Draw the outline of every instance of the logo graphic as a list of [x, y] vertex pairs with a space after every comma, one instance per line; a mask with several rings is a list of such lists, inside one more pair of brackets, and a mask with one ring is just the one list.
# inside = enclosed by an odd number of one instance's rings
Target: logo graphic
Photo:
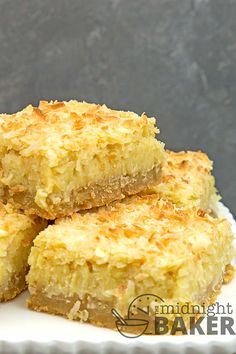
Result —
[[164, 302], [162, 298], [153, 294], [143, 294], [136, 297], [129, 305], [126, 317], [123, 317], [114, 307], [111, 311], [116, 320], [116, 326], [121, 335], [127, 338], [137, 338], [144, 334], [155, 334], [162, 335], [168, 333], [172, 335], [179, 334], [185, 334], [193, 335], [197, 334], [204, 335], [224, 335], [226, 334], [235, 335], [233, 311], [232, 305], [228, 303], [223, 305], [218, 302], [208, 305], [204, 303], [200, 305], [186, 302], [172, 304]]
[[118, 311], [113, 308], [111, 312], [116, 319], [116, 326], [119, 332], [124, 336], [128, 338], [136, 338], [144, 334], [155, 334], [155, 308], [157, 304], [165, 301], [158, 296], [153, 294], [144, 294], [135, 298], [130, 304], [128, 308], [128, 313], [127, 318], [123, 318], [118, 312]]

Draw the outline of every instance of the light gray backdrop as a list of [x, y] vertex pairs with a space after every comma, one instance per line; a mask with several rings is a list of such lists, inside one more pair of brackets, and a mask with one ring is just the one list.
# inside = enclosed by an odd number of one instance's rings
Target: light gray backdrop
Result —
[[218, 187], [226, 204], [236, 213], [236, 45], [236, 1], [223, 0], [55, 0], [0, 0], [0, 112], [14, 112], [29, 103], [37, 103], [40, 98], [49, 99], [68, 99], [73, 98], [105, 103], [112, 107], [128, 109], [157, 116], [161, 132], [161, 137], [169, 149], [201, 149], [207, 152], [215, 162], [215, 172]]

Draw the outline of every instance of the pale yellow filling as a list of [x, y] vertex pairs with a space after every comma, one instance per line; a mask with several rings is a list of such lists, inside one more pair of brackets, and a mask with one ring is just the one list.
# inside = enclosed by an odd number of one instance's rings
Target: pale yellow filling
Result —
[[11, 285], [14, 278], [18, 276], [22, 273], [25, 274], [28, 267], [28, 258], [33, 241], [36, 235], [46, 226], [46, 222], [38, 219], [33, 220], [23, 215], [17, 214], [10, 215], [0, 215], [0, 222], [0, 297], [4, 295], [4, 291], [7, 291]]
[[116, 177], [135, 174], [151, 170], [155, 166], [161, 166], [164, 158], [164, 152], [163, 145], [151, 137], [149, 138], [145, 137], [133, 143], [123, 144], [121, 142], [113, 144], [109, 144], [98, 146], [91, 146], [87, 151], [68, 151], [66, 155], [54, 164], [46, 157], [38, 156], [32, 157], [24, 157], [19, 152], [13, 151], [6, 153], [2, 159], [2, 163], [3, 175], [1, 180], [3, 185], [7, 186], [14, 192], [22, 192], [26, 191], [34, 195], [34, 201], [41, 209], [47, 209], [47, 197], [53, 194], [53, 203], [59, 204], [63, 194], [63, 202], [68, 202], [71, 196], [71, 192], [95, 183]]
[[160, 197], [168, 200], [176, 204], [177, 206], [187, 208], [194, 207], [211, 211], [217, 211], [217, 203], [220, 197], [217, 193], [215, 186], [215, 179], [211, 172], [212, 170], [212, 164], [207, 155], [201, 152], [194, 152], [190, 151], [186, 152], [178, 152], [166, 151], [165, 153], [167, 162], [164, 166], [160, 183], [155, 186], [150, 187], [147, 192], [152, 193], [157, 193]]

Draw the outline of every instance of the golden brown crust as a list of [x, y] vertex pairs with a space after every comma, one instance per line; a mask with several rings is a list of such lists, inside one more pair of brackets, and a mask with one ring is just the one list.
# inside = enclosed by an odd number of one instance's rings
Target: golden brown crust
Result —
[[[127, 129], [127, 132], [141, 128], [153, 130], [155, 119], [147, 117], [144, 113], [140, 116], [132, 112], [128, 112], [109, 109], [106, 105], [94, 104], [72, 100], [68, 102], [46, 101], [41, 101], [38, 107], [28, 106], [20, 112], [10, 115], [4, 114], [0, 114], [0, 133], [3, 138], [2, 145], [6, 144], [8, 141], [12, 143], [12, 147], [21, 151], [26, 147], [30, 151], [24, 152], [25, 156], [31, 152], [44, 151], [45, 145], [53, 148], [58, 136], [64, 149], [79, 148], [85, 148], [92, 133], [103, 132], [113, 132], [117, 128]], [[159, 129], [155, 128], [153, 132], [157, 133]], [[89, 127], [90, 132], [89, 137], [87, 130]]]
[[231, 282], [233, 280], [235, 273], [235, 267], [233, 265], [229, 264], [226, 267], [225, 272], [223, 278], [223, 284], [227, 284]]
[[[12, 115], [2, 114], [0, 116], [4, 121], [2, 129], [7, 132], [17, 129], [22, 128], [27, 135], [28, 131], [27, 128], [33, 130], [35, 125], [46, 124], [54, 124], [64, 119], [63, 114], [72, 115], [68, 118], [74, 122], [84, 122], [85, 125], [90, 124], [106, 122], [116, 122], [119, 120], [124, 119], [127, 126], [134, 124], [131, 120], [136, 119], [140, 116], [132, 112], [119, 111], [110, 109], [104, 105], [82, 102], [72, 100], [68, 102], [61, 102], [53, 101], [49, 102], [41, 100], [38, 107], [28, 106], [21, 111]], [[137, 120], [136, 124], [143, 124], [147, 123], [147, 117], [144, 113], [142, 116], [142, 120]]]
[[[80, 249], [79, 258], [102, 262], [103, 257], [105, 263], [116, 255], [118, 245], [121, 252], [120, 259], [115, 257], [118, 265], [123, 258], [125, 262], [135, 262], [139, 259], [150, 261], [150, 254], [166, 257], [159, 260], [165, 263], [171, 261], [177, 263], [176, 257], [172, 250], [173, 245], [178, 248], [179, 257], [189, 257], [190, 252], [194, 255], [207, 249], [211, 243], [226, 240], [230, 246], [232, 242], [232, 233], [230, 225], [226, 219], [212, 217], [204, 211], [195, 208], [189, 209], [178, 208], [172, 203], [159, 199], [156, 194], [142, 196], [133, 196], [126, 198], [121, 202], [115, 202], [108, 206], [101, 207], [97, 210], [92, 210], [82, 215], [78, 213], [66, 218], [57, 219], [54, 225], [49, 227], [38, 236], [35, 241], [35, 248], [42, 247], [54, 251], [63, 244], [66, 250], [72, 250], [67, 255], [73, 257], [73, 250]], [[102, 255], [98, 257], [97, 250], [101, 246], [103, 250]], [[153, 265], [160, 261], [156, 258]], [[195, 236], [202, 234], [201, 239]]]

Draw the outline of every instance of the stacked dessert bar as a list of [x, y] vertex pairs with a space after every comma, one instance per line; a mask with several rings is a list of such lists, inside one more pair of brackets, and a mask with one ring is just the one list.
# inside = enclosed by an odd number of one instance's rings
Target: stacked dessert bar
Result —
[[0, 115], [0, 198], [2, 202], [0, 218], [0, 300], [8, 300], [25, 288], [25, 277], [29, 263], [30, 269], [27, 279], [30, 294], [28, 305], [31, 309], [65, 316], [69, 318], [112, 328], [116, 326], [111, 311], [114, 307], [122, 316], [126, 315], [129, 304], [137, 296], [149, 293], [158, 295], [168, 303], [189, 302], [194, 304], [211, 303], [223, 282], [233, 255], [232, 232], [227, 220], [217, 217], [217, 204], [218, 198], [212, 173], [212, 163], [203, 152], [176, 152], [164, 151], [164, 145], [156, 139], [155, 119], [129, 112], [110, 110], [107, 106], [74, 101], [66, 102], [51, 102], [41, 101], [38, 107], [29, 106], [14, 115]]

